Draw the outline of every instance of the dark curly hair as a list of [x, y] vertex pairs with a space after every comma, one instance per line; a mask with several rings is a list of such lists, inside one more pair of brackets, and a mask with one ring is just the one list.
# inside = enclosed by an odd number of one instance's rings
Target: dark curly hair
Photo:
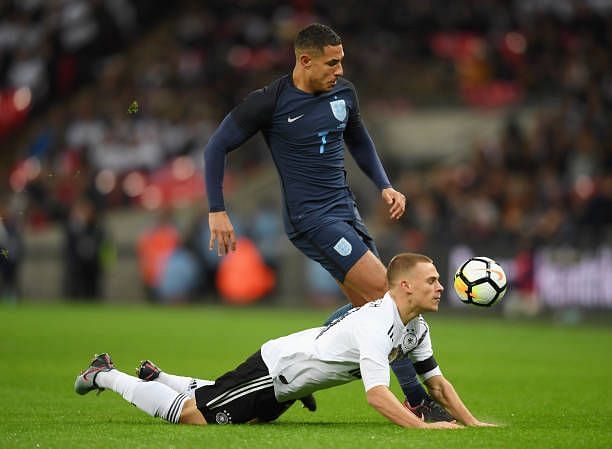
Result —
[[325, 46], [334, 46], [341, 45], [342, 42], [340, 37], [334, 30], [327, 26], [319, 23], [313, 23], [299, 31], [294, 41], [294, 48], [297, 53], [300, 50], [309, 50], [314, 49], [318, 51], [323, 52]]

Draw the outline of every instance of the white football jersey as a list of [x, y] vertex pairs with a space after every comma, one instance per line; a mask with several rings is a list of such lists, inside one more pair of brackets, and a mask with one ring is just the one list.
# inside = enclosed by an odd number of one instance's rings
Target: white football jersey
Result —
[[383, 298], [354, 309], [328, 326], [309, 329], [266, 342], [261, 348], [261, 354], [273, 379], [276, 398], [280, 401], [301, 398], [315, 391], [346, 383], [362, 377], [366, 391], [378, 385], [390, 386], [389, 363], [398, 357], [408, 355], [415, 362], [423, 362], [419, 372], [423, 380], [441, 373], [435, 361], [427, 324], [420, 315], [404, 326], [395, 303], [388, 293]]

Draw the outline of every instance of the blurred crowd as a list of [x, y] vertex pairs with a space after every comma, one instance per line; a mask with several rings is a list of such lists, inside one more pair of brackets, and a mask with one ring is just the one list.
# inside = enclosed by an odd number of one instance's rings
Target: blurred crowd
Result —
[[[128, 0], [3, 1], [0, 22], [0, 89], [29, 115], [9, 130], [0, 119], [0, 138], [11, 153], [9, 167], [0, 168], [7, 181], [0, 186], [0, 193], [20, 198], [3, 201], [0, 243], [20, 233], [15, 211], [27, 209], [21, 223], [37, 229], [59, 220], [69, 224], [75, 204], [90, 204], [96, 217], [110, 209], [129, 205], [160, 211], [179, 203], [203, 201], [202, 152], [208, 137], [223, 115], [248, 92], [289, 71], [293, 63], [292, 40], [297, 30], [314, 20], [329, 24], [341, 34], [346, 52], [345, 72], [358, 88], [364, 117], [390, 109], [400, 111], [423, 105], [452, 105], [471, 108], [517, 107], [528, 105], [538, 111], [531, 126], [524, 126], [510, 113], [503, 131], [494, 140], [474, 142], [473, 151], [458, 162], [408, 166], [385, 155], [385, 147], [378, 146], [394, 184], [408, 196], [408, 216], [398, 224], [386, 223], [384, 210], [367, 195], [360, 204], [370, 228], [384, 229], [378, 242], [384, 254], [396, 252], [399, 240], [406, 249], [426, 251], [430, 246], [463, 241], [494, 241], [528, 251], [545, 244], [591, 245], [611, 240], [612, 202], [612, 0], [477, 0], [460, 2], [412, 0], [375, 2], [299, 0], [284, 3], [251, 1], [176, 1], [171, 8], [164, 3]], [[228, 191], [253, 179], [269, 161], [264, 143], [255, 139], [233, 155], [227, 170]], [[278, 213], [266, 214], [267, 229], [280, 229]], [[321, 276], [313, 267], [311, 285], [316, 285]], [[190, 240], [183, 235], [176, 238], [177, 247]], [[333, 285], [322, 283], [321, 291], [333, 292]], [[24, 104], [24, 87], [31, 98]]]
[[83, 0], [57, 1], [29, 0], [25, 1], [5, 1], [0, 3], [0, 112], [0, 138], [10, 135], [34, 114], [43, 113], [50, 104], [60, 102], [86, 84], [94, 80], [102, 60], [112, 54], [120, 51], [137, 38], [140, 29], [153, 21], [156, 16], [164, 12], [161, 6], [152, 8], [150, 3], [142, 0], [103, 0], [87, 1]]
[[508, 116], [502, 133], [493, 141], [476, 141], [469, 158], [449, 164], [414, 170], [399, 169], [391, 178], [398, 179], [400, 188], [410, 201], [410, 212], [405, 220], [396, 227], [405, 237], [407, 248], [424, 248], [433, 243], [450, 243], [460, 241], [473, 244], [479, 241], [495, 242], [499, 246], [535, 248], [544, 245], [568, 245], [588, 247], [612, 241], [612, 125], [609, 108], [603, 108], [596, 94], [584, 102], [580, 98], [564, 96], [561, 104], [540, 109], [530, 129], [524, 129], [512, 115]]

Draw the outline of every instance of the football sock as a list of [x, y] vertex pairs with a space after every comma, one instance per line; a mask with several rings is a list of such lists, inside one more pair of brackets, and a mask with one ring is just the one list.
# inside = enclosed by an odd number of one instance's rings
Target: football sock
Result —
[[416, 372], [410, 359], [406, 357], [399, 359], [397, 359], [391, 363], [391, 367], [395, 375], [406, 398], [411, 406], [419, 405], [422, 401], [429, 398], [427, 393], [417, 378]]
[[192, 399], [195, 395], [195, 390], [202, 386], [213, 385], [214, 381], [198, 379], [170, 374], [162, 371], [155, 380], [169, 387], [179, 393], [183, 393], [189, 395]]
[[331, 322], [341, 317], [347, 313], [347, 312], [353, 308], [353, 305], [350, 303], [343, 306], [342, 306], [333, 312], [327, 320], [325, 321], [324, 326], [328, 326]]
[[105, 372], [100, 372], [96, 375], [95, 384], [100, 387], [112, 390], [119, 394], [127, 401], [131, 403], [146, 413], [152, 416], [161, 418], [172, 423], [178, 423], [184, 403], [189, 399], [189, 395], [182, 393], [178, 393], [164, 384], [153, 382], [145, 382], [135, 377], [126, 374], [115, 369]]

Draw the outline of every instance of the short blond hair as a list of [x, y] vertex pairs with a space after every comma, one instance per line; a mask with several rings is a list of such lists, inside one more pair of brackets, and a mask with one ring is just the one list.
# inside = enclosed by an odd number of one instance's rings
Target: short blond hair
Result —
[[395, 285], [395, 283], [401, 275], [410, 271], [420, 262], [429, 263], [433, 263], [433, 260], [427, 256], [416, 253], [400, 253], [392, 258], [387, 267], [387, 281], [390, 288]]

